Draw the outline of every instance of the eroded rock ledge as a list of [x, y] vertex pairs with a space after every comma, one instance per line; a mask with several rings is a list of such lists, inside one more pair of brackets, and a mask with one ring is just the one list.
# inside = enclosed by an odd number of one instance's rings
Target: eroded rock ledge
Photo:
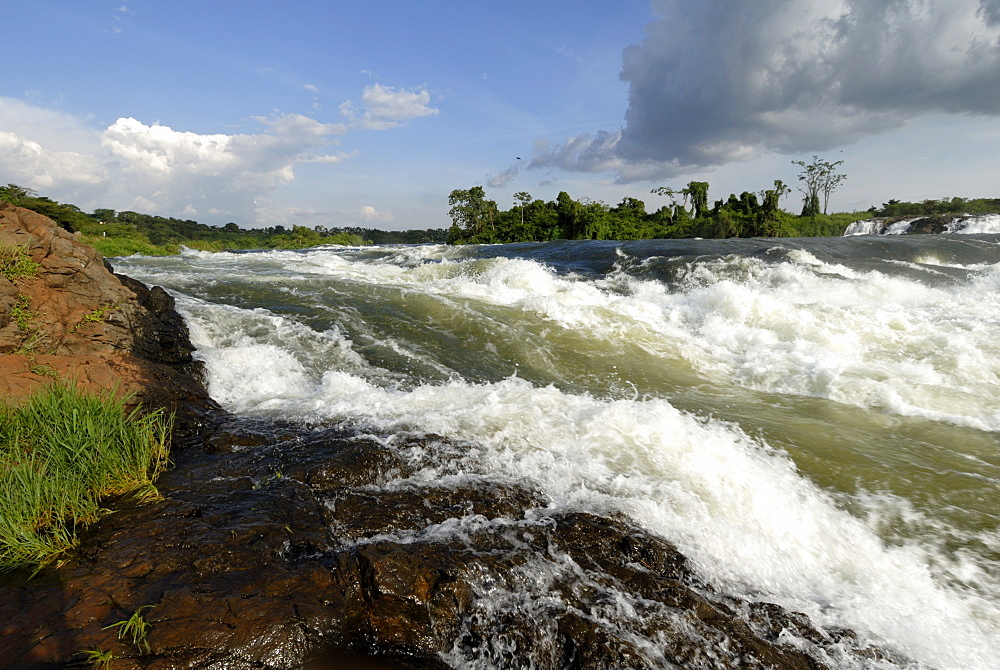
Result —
[[209, 408], [213, 406], [202, 384], [185, 323], [174, 309], [173, 299], [158, 286], [151, 289], [127, 277], [116, 275], [97, 252], [39, 213], [0, 202], [0, 243], [24, 248], [40, 269], [36, 275], [22, 278], [13, 283], [0, 275], [0, 396], [11, 400], [22, 397], [54, 379], [75, 380], [81, 387], [95, 391], [116, 390], [136, 394], [136, 402], [173, 409]]

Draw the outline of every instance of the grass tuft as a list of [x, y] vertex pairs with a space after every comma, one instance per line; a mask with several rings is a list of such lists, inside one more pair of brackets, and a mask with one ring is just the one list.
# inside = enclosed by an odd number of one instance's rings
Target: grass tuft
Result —
[[28, 253], [27, 245], [23, 246], [17, 246], [0, 242], [0, 276], [4, 277], [13, 283], [24, 277], [34, 276], [40, 268], [39, 264], [33, 261]]
[[104, 651], [99, 645], [96, 649], [82, 650], [76, 654], [82, 656], [85, 662], [97, 670], [110, 670], [113, 662], [117, 658], [112, 651]]
[[54, 382], [17, 407], [0, 404], [0, 570], [43, 566], [77, 543], [77, 529], [95, 521], [106, 512], [99, 504], [104, 497], [132, 493], [149, 500], [155, 479], [167, 465], [172, 418], [160, 410], [144, 415], [137, 408], [128, 413], [125, 408], [126, 399], [111, 393], [99, 395], [86, 394], [67, 383]]
[[151, 624], [142, 616], [142, 610], [153, 607], [153, 605], [145, 605], [136, 610], [130, 618], [115, 623], [104, 628], [118, 628], [118, 635], [120, 639], [130, 638], [134, 646], [141, 651], [149, 653], [150, 647], [146, 638], [151, 628]]

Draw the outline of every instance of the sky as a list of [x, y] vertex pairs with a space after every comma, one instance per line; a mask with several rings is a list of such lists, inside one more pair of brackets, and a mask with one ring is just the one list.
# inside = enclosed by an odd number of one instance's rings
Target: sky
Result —
[[[831, 211], [863, 210], [890, 200], [1000, 196], [1000, 0], [508, 0], [499, 3], [476, 0], [240, 0], [2, 0], [4, 76], [0, 77], [0, 183], [13, 183], [90, 212], [99, 207], [170, 216], [221, 226], [231, 221], [245, 228], [280, 225], [398, 229], [448, 227], [448, 193], [481, 184], [502, 209], [512, 208], [517, 191], [551, 201], [560, 193], [614, 205], [627, 196], [644, 200], [650, 212], [668, 202], [651, 189], [707, 180], [710, 200], [770, 188], [776, 178], [798, 187], [796, 160], [840, 161], [847, 178], [831, 198]], [[791, 212], [801, 209], [801, 194], [795, 191], [781, 204]]]

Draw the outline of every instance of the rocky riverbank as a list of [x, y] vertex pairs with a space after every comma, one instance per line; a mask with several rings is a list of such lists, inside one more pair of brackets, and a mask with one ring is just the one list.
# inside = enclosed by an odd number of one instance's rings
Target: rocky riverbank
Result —
[[[820, 631], [804, 616], [771, 604], [737, 599], [702, 582], [674, 546], [632, 525], [628, 520], [554, 509], [542, 494], [518, 482], [465, 477], [413, 478], [431, 452], [437, 460], [475, 448], [433, 436], [371, 433], [361, 427], [288, 425], [230, 417], [210, 400], [201, 385], [183, 325], [166, 293], [111, 274], [97, 255], [34, 213], [3, 207], [0, 240], [26, 245], [43, 272], [14, 286], [0, 285], [0, 378], [6, 395], [26, 393], [56, 375], [74, 377], [87, 387], [132, 389], [145, 404], [177, 409], [180, 427], [171, 470], [159, 480], [162, 502], [110, 501], [113, 512], [84, 533], [78, 549], [59, 565], [50, 566], [30, 580], [27, 574], [0, 575], [0, 666], [18, 668], [84, 667], [87, 651], [103, 651], [114, 668], [387, 668], [506, 667], [570, 668], [648, 668], [671, 664], [691, 668], [823, 668], [845, 660], [907, 664], [845, 630]], [[27, 295], [37, 345], [25, 353], [26, 333], [9, 313], [20, 295]], [[148, 624], [140, 638], [118, 635], [136, 613]]]
[[194, 407], [215, 408], [199, 380], [200, 368], [191, 356], [193, 349], [183, 320], [173, 308], [173, 299], [159, 287], [150, 288], [125, 276], [115, 275], [98, 253], [39, 213], [0, 202], [0, 245], [23, 249], [38, 268], [37, 272], [13, 282], [0, 275], [0, 395], [8, 399], [20, 398], [54, 379], [74, 380], [79, 386], [92, 391], [114, 390], [135, 394], [137, 402], [188, 411]]

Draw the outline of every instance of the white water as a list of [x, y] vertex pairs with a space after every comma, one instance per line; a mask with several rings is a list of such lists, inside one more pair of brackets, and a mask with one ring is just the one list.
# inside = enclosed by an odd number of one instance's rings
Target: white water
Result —
[[[209, 372], [211, 394], [233, 411], [307, 420], [366, 420], [387, 430], [420, 430], [478, 444], [452, 471], [530, 480], [550, 497], [553, 507], [604, 512], [621, 511], [677, 544], [710, 582], [809, 614], [817, 623], [849, 627], [898, 647], [917, 660], [941, 668], [1000, 668], [1000, 578], [996, 564], [964, 554], [946, 555], [937, 543], [913, 540], [888, 544], [876, 533], [880, 514], [905, 503], [895, 496], [858, 495], [869, 517], [851, 516], [838, 498], [803, 476], [786, 453], [731, 422], [678, 410], [670, 396], [684, 390], [647, 383], [643, 394], [571, 391], [513, 376], [499, 380], [465, 379], [453, 370], [448, 383], [407, 383], [405, 373], [369, 363], [341, 327], [315, 330], [289, 314], [217, 304], [181, 295], [178, 302]], [[1000, 275], [997, 265], [971, 268], [971, 282], [930, 285], [824, 262], [807, 252], [794, 252], [786, 263], [769, 264], [744, 256], [690, 264], [678, 290], [619, 273], [594, 281], [558, 275], [533, 260], [503, 258], [471, 260], [433, 246], [372, 262], [343, 251], [235, 256], [188, 254], [189, 267], [173, 272], [167, 285], [192, 294], [206, 279], [287, 285], [288, 294], [307, 301], [317, 282], [339, 282], [340, 292], [370, 286], [398, 297], [397, 310], [420, 301], [431, 329], [473, 319], [491, 323], [503, 336], [526, 341], [543, 367], [570, 366], [562, 352], [534, 345], [536, 330], [553, 343], [569, 333], [593, 345], [589, 358], [595, 366], [626, 344], [644, 366], [691, 371], [706, 385], [830, 401], [902, 419], [908, 417], [995, 433], [1000, 431]], [[381, 333], [404, 359], [428, 366], [433, 352], [399, 333]], [[979, 531], [983, 542], [1000, 548], [1000, 536], [995, 528]], [[125, 270], [142, 280], [158, 282], [138, 267]], [[517, 345], [497, 340], [482, 350], [487, 352]]]
[[948, 232], [954, 232], [968, 234], [995, 234], [1000, 233], [1000, 215], [994, 214], [975, 217], [964, 221], [956, 220], [949, 228]]
[[[966, 215], [956, 216], [946, 227], [945, 233], [962, 234], [1000, 234], [1000, 215], [991, 214], [989, 215]], [[844, 232], [844, 236], [877, 235], [898, 235], [908, 233], [911, 225], [918, 217], [899, 220], [883, 228], [883, 220], [873, 219], [859, 220], [851, 223]]]

